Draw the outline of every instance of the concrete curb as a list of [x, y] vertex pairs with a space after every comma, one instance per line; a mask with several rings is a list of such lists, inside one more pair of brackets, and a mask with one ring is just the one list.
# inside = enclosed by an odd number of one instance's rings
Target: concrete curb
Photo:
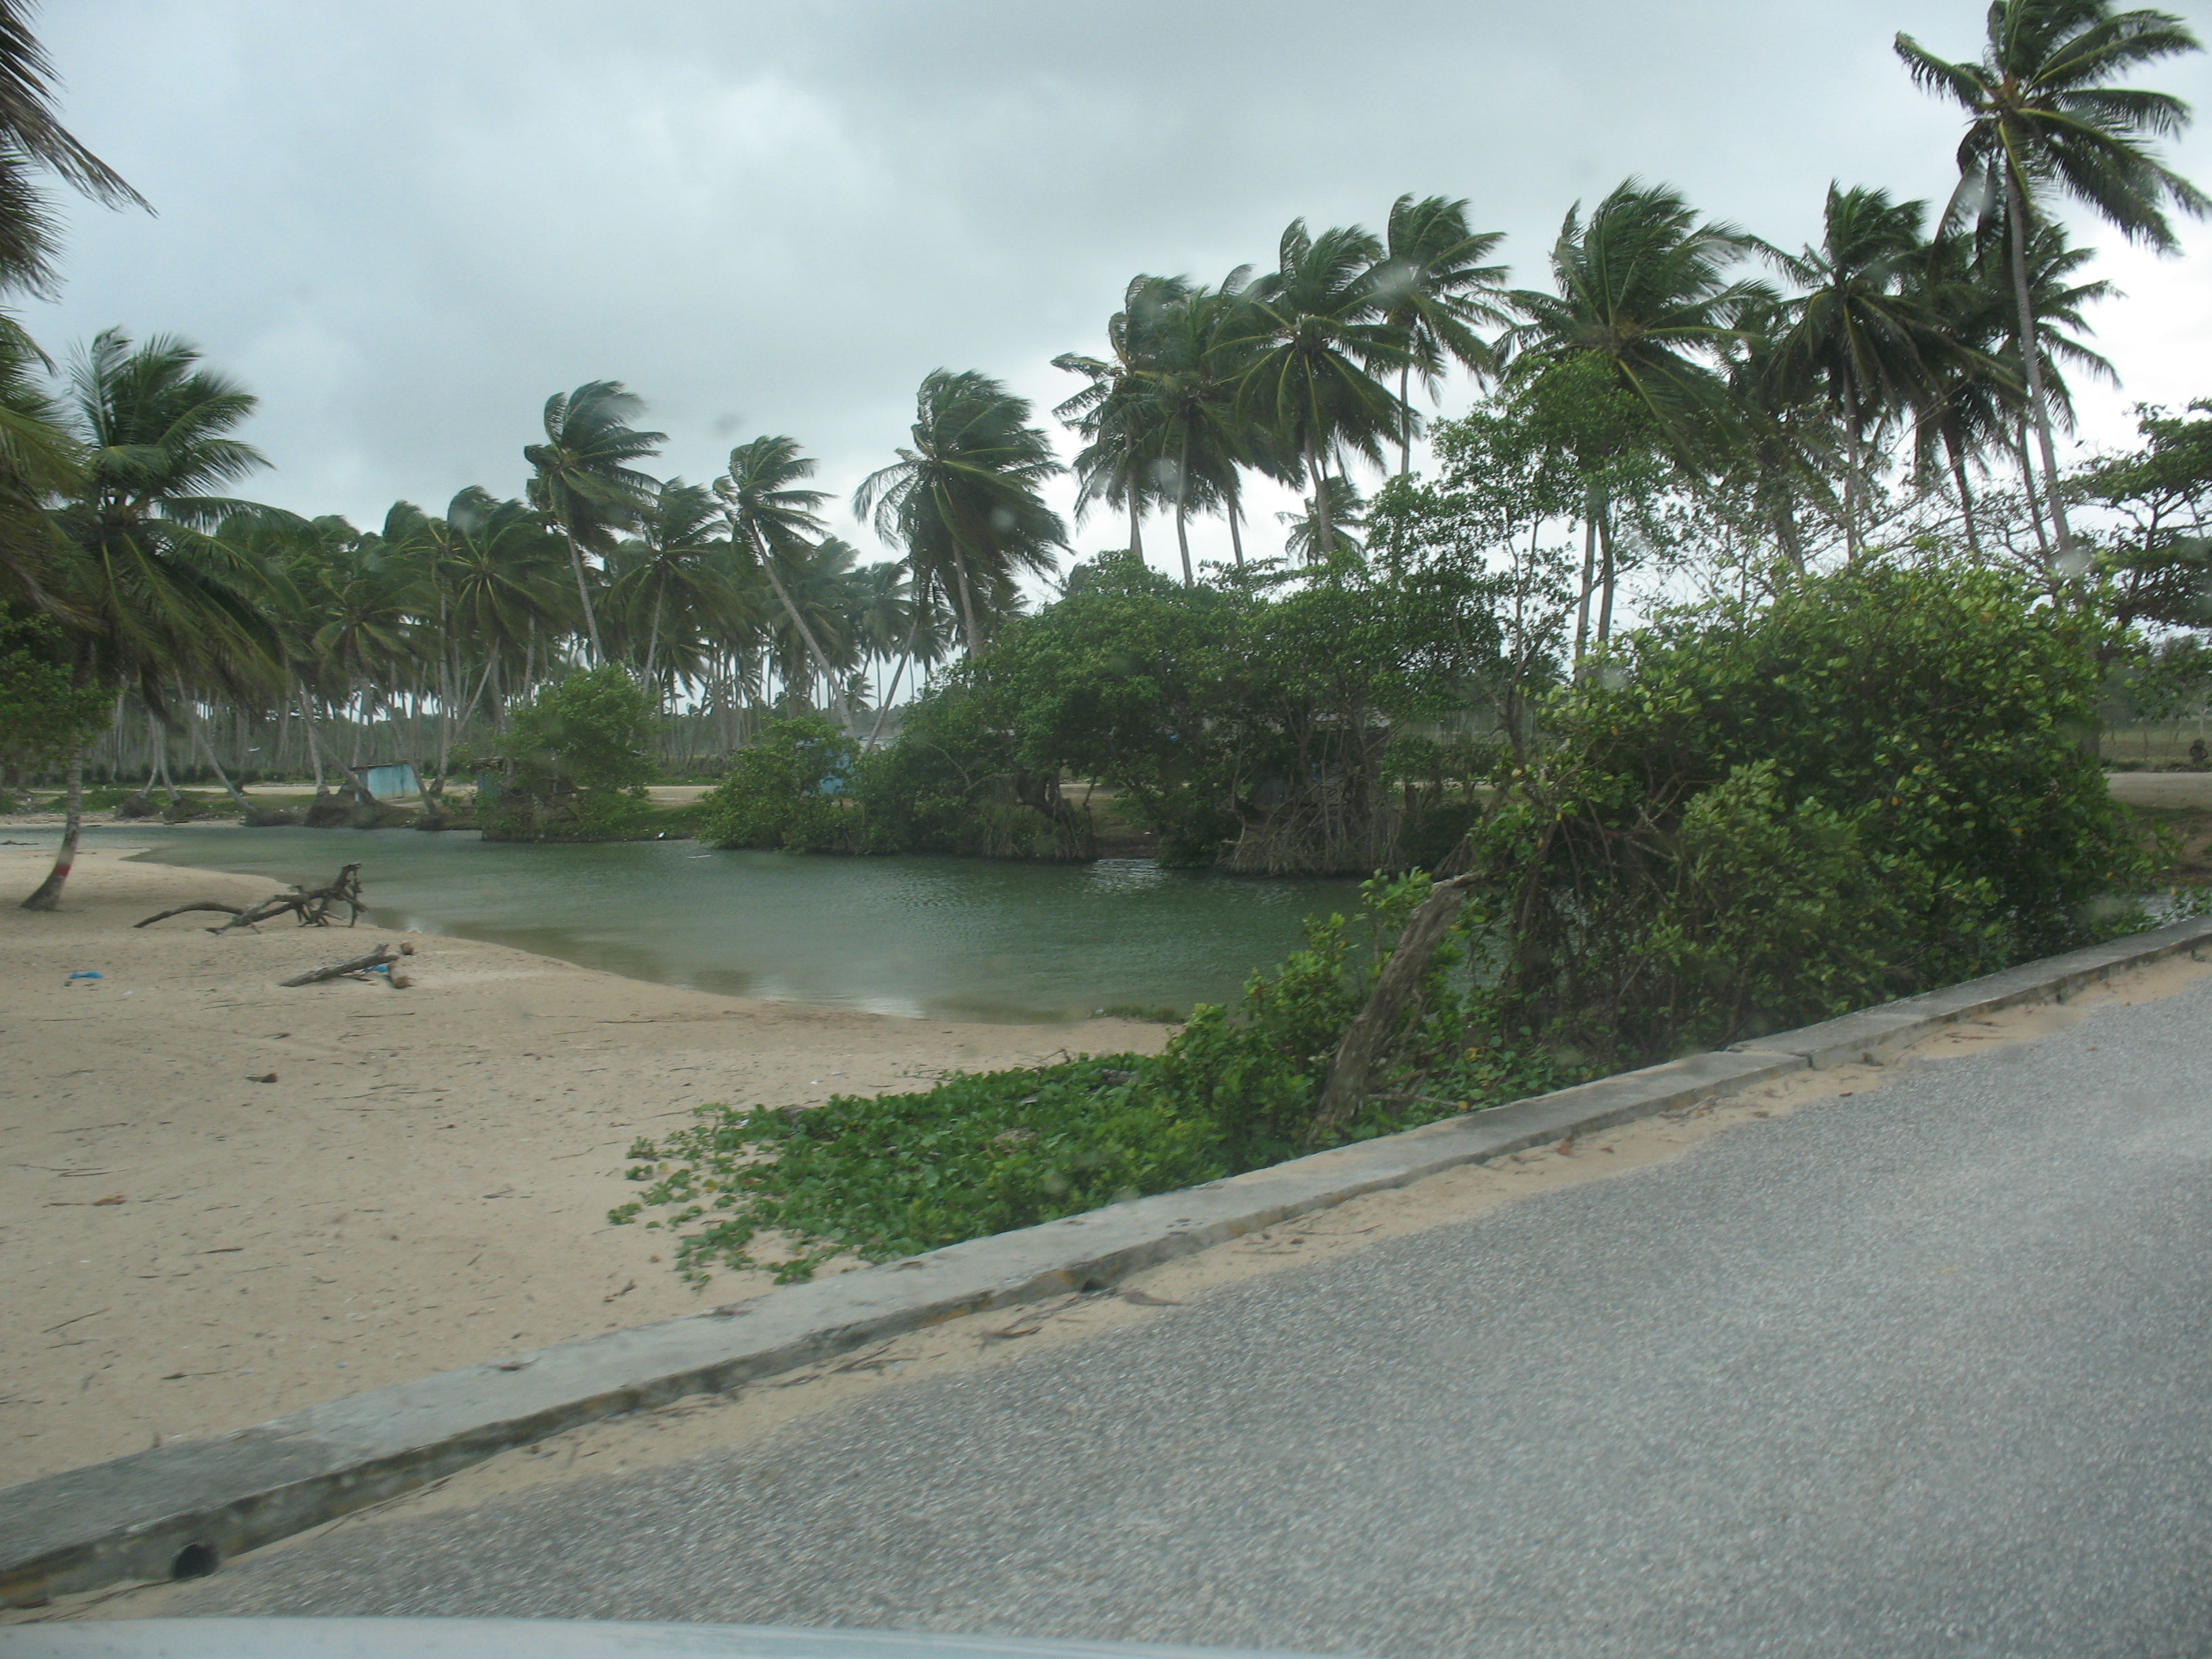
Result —
[[775, 1291], [750, 1303], [577, 1341], [337, 1400], [222, 1437], [181, 1443], [0, 1490], [0, 1606], [34, 1606], [58, 1595], [191, 1571], [409, 1491], [493, 1455], [592, 1421], [744, 1383], [941, 1320], [1110, 1284], [1138, 1270], [1368, 1193], [1738, 1091], [1796, 1071], [1884, 1058], [1941, 1026], [2008, 1006], [2060, 999], [2116, 971], [2212, 944], [2212, 918], [2200, 918], [1721, 1052], [1699, 1054], [1230, 1178]]

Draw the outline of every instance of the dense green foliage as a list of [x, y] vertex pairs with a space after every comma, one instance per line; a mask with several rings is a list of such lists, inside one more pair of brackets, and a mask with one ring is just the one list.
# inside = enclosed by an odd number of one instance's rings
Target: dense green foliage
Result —
[[478, 815], [488, 841], [605, 840], [650, 834], [652, 814], [642, 789], [653, 770], [647, 749], [651, 714], [643, 694], [627, 670], [611, 665], [572, 673], [547, 685], [515, 713], [498, 797], [482, 805]]
[[110, 714], [110, 699], [97, 684], [82, 684], [66, 656], [67, 642], [58, 629], [41, 618], [0, 611], [0, 797], [15, 779], [47, 769], [76, 741], [103, 726]]
[[852, 772], [857, 745], [830, 722], [816, 716], [794, 716], [770, 722], [756, 741], [738, 753], [723, 779], [700, 800], [693, 817], [699, 836], [722, 847], [822, 852], [857, 851], [860, 816], [840, 798]]
[[1822, 1017], [2078, 944], [2114, 923], [2106, 896], [2146, 887], [2153, 870], [2083, 739], [2094, 727], [2097, 680], [2081, 624], [1998, 572], [1935, 561], [1848, 569], [1796, 584], [1768, 604], [1662, 619], [1547, 712], [1555, 741], [1506, 781], [1472, 848], [1483, 882], [1474, 910], [1500, 952], [1502, 1015], [1580, 1049], [1632, 1061]]

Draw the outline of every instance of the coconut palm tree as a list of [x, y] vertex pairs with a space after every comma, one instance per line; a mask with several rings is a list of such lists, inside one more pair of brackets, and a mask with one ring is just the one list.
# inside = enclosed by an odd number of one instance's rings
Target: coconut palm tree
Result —
[[1151, 392], [1158, 422], [1155, 473], [1173, 507], [1184, 583], [1195, 583], [1187, 525], [1192, 510], [1222, 509], [1228, 517], [1237, 565], [1243, 566], [1241, 536], [1242, 472], [1248, 465], [1280, 477], [1285, 472], [1278, 448], [1267, 445], [1265, 429], [1252, 423], [1240, 406], [1239, 390], [1255, 362], [1255, 332], [1247, 321], [1246, 268], [1238, 267], [1219, 288], [1193, 287], [1167, 309], [1155, 332], [1155, 350], [1139, 376]]
[[[267, 463], [257, 450], [230, 434], [253, 412], [255, 398], [226, 377], [199, 367], [198, 350], [172, 337], [156, 337], [138, 346], [118, 330], [99, 334], [71, 362], [62, 425], [84, 459], [75, 487], [54, 514], [67, 550], [57, 567], [51, 613], [70, 636], [80, 683], [131, 687], [151, 710], [166, 708], [176, 683], [250, 698], [279, 678], [276, 641], [260, 599], [267, 582], [257, 562], [210, 532], [228, 517], [267, 515], [268, 510], [212, 492]], [[24, 904], [33, 910], [54, 909], [73, 864], [81, 826], [82, 743], [68, 762], [70, 781], [64, 840], [52, 871]]]
[[446, 581], [454, 631], [481, 654], [474, 687], [455, 722], [465, 729], [489, 688], [495, 723], [505, 700], [498, 682], [538, 632], [551, 632], [564, 613], [561, 587], [563, 547], [535, 511], [521, 500], [496, 500], [480, 487], [471, 486], [455, 495], [444, 514], [450, 531]]
[[2071, 534], [2060, 495], [2052, 423], [2033, 306], [2029, 249], [2034, 229], [2049, 216], [2049, 196], [2069, 195], [2133, 240], [2168, 252], [2179, 246], [2165, 213], [2167, 204], [2199, 217], [2212, 210], [2212, 200], [2159, 160], [2151, 140], [2178, 136], [2189, 124], [2189, 106], [2175, 96], [2112, 84], [2145, 65], [2202, 48], [2179, 17], [2150, 9], [2114, 10], [2108, 0], [1994, 0], [1988, 11], [1984, 48], [1978, 62], [1951, 62], [1937, 57], [1902, 33], [1894, 46], [1917, 84], [1962, 106], [1969, 124], [1956, 155], [1962, 179], [1953, 210], [2001, 218], [2008, 240], [2019, 359], [2029, 414], [2040, 452], [2050, 521], [2063, 556], [2071, 550]]
[[784, 570], [795, 561], [803, 561], [811, 546], [807, 538], [820, 535], [824, 527], [817, 512], [827, 493], [801, 486], [800, 481], [814, 476], [817, 463], [800, 453], [795, 440], [783, 435], [763, 435], [732, 449], [728, 471], [714, 483], [733, 550], [746, 574], [757, 574], [769, 583], [784, 615], [827, 685], [832, 706], [849, 734], [858, 735], [836, 667], [806, 615], [795, 602]]
[[707, 617], [726, 608], [726, 597], [713, 562], [722, 544], [716, 533], [722, 526], [720, 502], [710, 488], [672, 479], [657, 484], [640, 512], [635, 537], [619, 544], [611, 563], [608, 597], [630, 625], [629, 631], [644, 636], [641, 676], [648, 691], [659, 696], [666, 625], [696, 632]]
[[1760, 245], [1731, 225], [1701, 222], [1678, 191], [1630, 178], [1583, 218], [1579, 203], [1569, 210], [1549, 258], [1556, 291], [1515, 290], [1506, 297], [1522, 318], [1511, 331], [1510, 377], [1521, 392], [1559, 423], [1586, 480], [1584, 568], [1577, 641], [1577, 657], [1588, 635], [1588, 612], [1594, 580], [1603, 596], [1597, 635], [1607, 638], [1616, 574], [1611, 524], [1611, 473], [1631, 452], [1649, 445], [1693, 475], [1720, 469], [1742, 447], [1742, 414], [1718, 365], [1743, 333], [1746, 317], [1771, 303], [1761, 284], [1730, 278], [1729, 268]]
[[604, 653], [586, 573], [584, 550], [604, 555], [612, 547], [617, 532], [635, 522], [657, 488], [657, 481], [635, 469], [635, 463], [657, 454], [667, 434], [637, 430], [629, 423], [644, 407], [642, 401], [615, 381], [599, 380], [548, 398], [542, 415], [546, 442], [525, 446], [524, 455], [535, 473], [529, 484], [530, 501], [567, 542], [592, 663], [601, 661]]
[[1287, 227], [1279, 243], [1279, 269], [1253, 283], [1243, 319], [1252, 360], [1240, 386], [1240, 408], [1300, 458], [1319, 517], [1321, 542], [1328, 545], [1327, 477], [1347, 449], [1381, 465], [1382, 445], [1403, 428], [1409, 412], [1376, 376], [1414, 362], [1401, 331], [1386, 319], [1375, 275], [1384, 249], [1372, 234], [1357, 227], [1331, 229], [1312, 237], [1301, 218]]
[[1352, 479], [1336, 475], [1326, 479], [1323, 488], [1328, 501], [1326, 516], [1315, 499], [1308, 496], [1301, 503], [1301, 511], [1280, 513], [1276, 517], [1286, 527], [1285, 550], [1292, 557], [1310, 564], [1326, 563], [1333, 558], [1358, 555], [1364, 546], [1357, 532], [1364, 527], [1364, 501]]
[[1030, 405], [997, 380], [975, 371], [955, 374], [939, 368], [925, 377], [919, 389], [911, 448], [898, 449], [899, 460], [864, 479], [853, 501], [855, 515], [872, 520], [879, 536], [906, 550], [908, 567], [918, 580], [934, 582], [952, 597], [971, 658], [984, 653], [988, 625], [1005, 612], [1021, 574], [1050, 574], [1056, 567], [1054, 550], [1066, 547], [1066, 526], [1038, 494], [1042, 483], [1062, 471], [1046, 434], [1030, 423]]
[[1188, 297], [1193, 288], [1187, 278], [1139, 275], [1127, 285], [1122, 308], [1108, 319], [1108, 356], [1103, 359], [1068, 352], [1053, 359], [1054, 367], [1086, 378], [1085, 388], [1054, 407], [1054, 414], [1085, 440], [1073, 463], [1079, 486], [1076, 506], [1079, 523], [1097, 502], [1127, 513], [1130, 550], [1142, 557], [1142, 514], [1158, 493], [1158, 462], [1162, 450], [1164, 415], [1149, 374], [1158, 368], [1162, 331], [1172, 310]]
[[1816, 395], [1826, 401], [1838, 421], [1847, 452], [1844, 512], [1846, 556], [1856, 558], [1862, 544], [1863, 509], [1871, 490], [1869, 432], [1928, 403], [1934, 394], [1938, 370], [1968, 348], [1953, 339], [1913, 280], [1927, 258], [1922, 230], [1927, 205], [1920, 201], [1895, 202], [1879, 188], [1844, 189], [1832, 182], [1825, 202], [1822, 240], [1794, 256], [1774, 250], [1769, 257], [1800, 292], [1786, 302], [1770, 369], [1783, 383], [1784, 395]]
[[1400, 369], [1401, 474], [1409, 473], [1413, 414], [1410, 402], [1410, 378], [1418, 370], [1432, 399], [1437, 394], [1444, 368], [1453, 362], [1486, 379], [1498, 370], [1495, 346], [1475, 331], [1479, 327], [1506, 327], [1513, 319], [1501, 295], [1509, 267], [1486, 263], [1504, 239], [1503, 233], [1474, 233], [1469, 226], [1467, 201], [1436, 197], [1418, 199], [1407, 193], [1394, 203], [1386, 228], [1384, 258], [1373, 274], [1383, 319], [1400, 331], [1408, 353]]

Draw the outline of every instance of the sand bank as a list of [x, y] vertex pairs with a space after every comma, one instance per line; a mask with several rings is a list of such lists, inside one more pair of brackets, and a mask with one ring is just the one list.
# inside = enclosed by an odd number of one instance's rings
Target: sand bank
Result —
[[[263, 1419], [324, 1399], [598, 1331], [664, 1318], [700, 1305], [663, 1261], [662, 1236], [604, 1219], [632, 1191], [620, 1173], [632, 1139], [667, 1131], [699, 1103], [799, 1100], [918, 1087], [945, 1071], [1037, 1063], [1063, 1050], [1156, 1049], [1163, 1028], [1107, 1019], [1057, 1027], [945, 1024], [725, 998], [617, 977], [498, 945], [370, 927], [302, 930], [287, 923], [213, 939], [190, 915], [135, 931], [139, 917], [190, 898], [265, 896], [267, 881], [125, 860], [130, 848], [85, 851], [58, 914], [35, 916], [15, 907], [52, 858], [49, 848], [0, 846], [0, 1281], [8, 1286], [0, 1340], [0, 1485]], [[348, 981], [286, 991], [277, 980], [404, 939], [416, 945], [408, 991]], [[768, 1288], [765, 1276], [722, 1275], [707, 1292], [717, 1303]]]

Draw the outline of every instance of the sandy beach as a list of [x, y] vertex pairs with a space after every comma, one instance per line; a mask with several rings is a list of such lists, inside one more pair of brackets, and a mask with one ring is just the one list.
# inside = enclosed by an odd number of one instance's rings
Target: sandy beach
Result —
[[[141, 916], [190, 899], [265, 897], [267, 881], [126, 860], [131, 848], [104, 846], [82, 854], [58, 914], [33, 915], [16, 908], [52, 858], [47, 848], [0, 846], [0, 1280], [8, 1286], [0, 1352], [0, 1485], [263, 1419], [322, 1400], [700, 1306], [669, 1268], [661, 1234], [607, 1224], [605, 1212], [629, 1195], [622, 1156], [636, 1135], [663, 1133], [704, 1102], [805, 1101], [922, 1086], [943, 1072], [1037, 1063], [1062, 1051], [1156, 1049], [1164, 1028], [1109, 1019], [1052, 1027], [945, 1024], [731, 999], [619, 978], [505, 947], [377, 928], [301, 929], [289, 921], [216, 939], [191, 915], [135, 931]], [[349, 980], [284, 990], [276, 981], [404, 939], [415, 945], [408, 990]], [[716, 1304], [766, 1290], [766, 1275], [722, 1275], [703, 1294]]]

